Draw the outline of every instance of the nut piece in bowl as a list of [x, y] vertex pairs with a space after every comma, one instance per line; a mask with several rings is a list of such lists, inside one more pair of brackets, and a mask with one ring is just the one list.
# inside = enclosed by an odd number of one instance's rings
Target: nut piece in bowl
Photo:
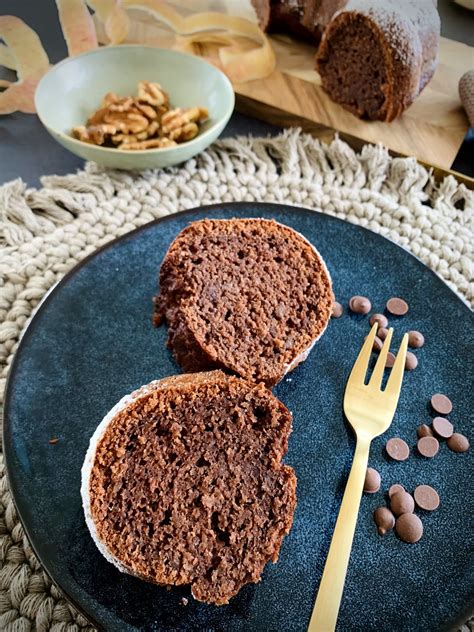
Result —
[[[192, 157], [203, 150], [217, 138], [224, 128], [232, 113], [234, 105], [234, 93], [229, 80], [222, 72], [199, 57], [171, 50], [143, 46], [121, 45], [101, 48], [67, 59], [52, 68], [40, 81], [35, 96], [36, 107], [40, 119], [48, 131], [59, 143], [78, 156], [112, 168], [140, 170], [176, 165]], [[181, 108], [176, 112], [169, 111], [166, 137], [172, 131], [185, 139], [197, 132], [192, 125], [179, 133], [173, 130], [185, 127], [180, 116], [196, 118], [195, 110], [200, 110], [197, 119], [187, 121], [198, 125], [198, 133], [190, 140], [178, 143], [176, 137], [172, 139], [175, 145], [168, 141], [156, 143], [157, 134], [135, 140], [131, 138], [117, 139], [118, 134], [133, 134], [131, 126], [123, 125], [113, 133], [104, 134], [104, 144], [95, 144], [100, 137], [100, 131], [95, 131], [90, 139], [84, 137], [85, 131], [77, 132], [84, 140], [75, 139], [71, 134], [72, 128], [87, 127], [87, 121], [100, 105], [106, 94], [108, 107], [117, 98], [119, 108], [124, 104], [119, 101], [127, 95], [138, 95], [126, 104], [128, 109], [135, 98], [142, 107], [134, 114], [143, 126], [143, 118], [149, 119], [152, 111], [145, 106], [155, 107], [150, 101], [156, 100], [155, 83], [164, 87], [172, 109]], [[148, 147], [137, 148], [134, 143], [151, 140]], [[113, 135], [121, 147], [109, 141]], [[210, 115], [202, 121], [205, 109]]]

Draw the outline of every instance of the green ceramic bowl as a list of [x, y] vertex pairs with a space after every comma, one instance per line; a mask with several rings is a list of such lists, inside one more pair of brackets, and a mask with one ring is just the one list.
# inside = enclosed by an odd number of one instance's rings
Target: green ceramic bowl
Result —
[[[59, 143], [78, 156], [112, 168], [127, 169], [144, 169], [170, 166], [183, 162], [203, 150], [218, 137], [232, 114], [235, 99], [232, 85], [224, 74], [206, 62], [194, 56], [170, 50], [143, 46], [124, 45], [113, 47], [104, 47], [63, 61], [52, 68], [41, 80], [36, 90], [35, 99], [38, 116], [48, 131]], [[192, 140], [170, 148], [133, 151], [91, 145], [72, 138], [71, 129], [75, 126], [84, 125], [89, 115], [98, 108], [104, 95], [111, 90], [122, 96], [136, 94], [138, 80], [159, 82], [169, 94], [171, 103], [176, 107], [203, 106], [209, 110], [209, 120], [204, 123], [198, 136]]]

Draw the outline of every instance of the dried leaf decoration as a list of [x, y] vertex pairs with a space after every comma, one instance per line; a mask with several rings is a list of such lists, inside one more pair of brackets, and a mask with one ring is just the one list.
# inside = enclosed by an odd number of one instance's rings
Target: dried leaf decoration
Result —
[[[200, 2], [181, 0], [187, 14], [182, 14], [166, 0], [56, 0], [61, 26], [68, 48], [69, 55], [73, 56], [98, 47], [98, 42], [94, 21], [89, 11], [88, 6], [94, 11], [99, 30], [105, 31], [107, 43], [114, 45], [125, 42], [133, 26], [128, 10], [146, 13], [162, 25], [166, 26], [172, 39], [167, 41], [172, 48], [196, 54], [196, 45], [199, 45], [199, 54], [222, 69], [234, 83], [264, 78], [275, 69], [275, 55], [267, 37], [244, 10], [239, 17], [224, 12], [203, 10], [208, 7], [216, 8], [220, 4], [204, 0]], [[0, 115], [18, 111], [35, 113], [34, 94], [39, 79], [49, 69], [49, 60], [36, 33], [20, 19], [12, 16], [0, 16], [0, 37], [5, 42], [0, 44], [0, 65], [17, 71], [18, 81], [14, 83], [0, 79], [0, 88], [6, 88], [5, 92], [0, 92]], [[174, 0], [176, 7], [180, 3]]]
[[83, 0], [56, 0], [62, 31], [67, 44], [69, 55], [74, 56], [98, 47], [98, 45], [96, 33], [92, 18]]
[[100, 21], [104, 23], [105, 32], [109, 40], [110, 44], [115, 45], [119, 44], [125, 40], [129, 32], [130, 26], [130, 20], [126, 12], [122, 6], [121, 0], [87, 0], [87, 4], [92, 8]]
[[[124, 8], [143, 10], [164, 23], [172, 29], [177, 36], [176, 43], [174, 47], [189, 52], [193, 52], [193, 45], [197, 43], [204, 43], [209, 42], [221, 44], [219, 51], [220, 66], [233, 82], [242, 82], [262, 78], [269, 75], [274, 69], [276, 64], [274, 52], [267, 38], [257, 25], [244, 18], [238, 17], [217, 12], [204, 12], [183, 16], [163, 0], [121, 0]], [[235, 36], [252, 40], [260, 46], [249, 51], [240, 45]]]
[[[194, 54], [194, 45], [211, 43], [220, 45], [217, 64], [235, 83], [263, 78], [271, 73], [275, 67], [275, 55], [268, 40], [257, 24], [245, 18], [212, 11], [195, 13], [184, 16], [163, 0], [88, 0], [89, 5], [97, 11], [97, 17], [104, 23], [107, 36], [112, 43], [120, 43], [124, 41], [130, 25], [128, 20], [125, 29], [126, 9], [143, 11], [171, 29], [176, 36], [173, 48]], [[249, 50], [238, 38], [253, 41], [257, 46]], [[214, 57], [209, 57], [203, 56], [213, 63], [217, 63]], [[114, 15], [114, 23], [110, 22]]]
[[10, 51], [10, 49], [4, 44], [0, 44], [0, 66], [3, 66], [12, 70], [16, 70], [16, 63], [14, 57]]
[[6, 87], [5, 91], [0, 93], [0, 114], [9, 114], [16, 111], [31, 113], [35, 112], [34, 95], [36, 87], [40, 79], [49, 67], [49, 60], [37, 34], [19, 18], [7, 15], [8, 16], [0, 16], [0, 37], [5, 43], [0, 52], [0, 64], [16, 70], [18, 77], [18, 81], [13, 83], [4, 80], [0, 82], [1, 87]]

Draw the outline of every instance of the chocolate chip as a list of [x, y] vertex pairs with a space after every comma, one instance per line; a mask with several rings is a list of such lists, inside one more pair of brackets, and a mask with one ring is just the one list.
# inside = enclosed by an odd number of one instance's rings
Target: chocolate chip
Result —
[[407, 459], [409, 455], [409, 448], [406, 442], [399, 438], [392, 438], [388, 440], [385, 447], [388, 454], [392, 459], [399, 461], [403, 461]]
[[[372, 349], [375, 352], [380, 352], [383, 346], [383, 343], [378, 336], [375, 336], [374, 339]], [[363, 339], [366, 340], [368, 336], [367, 336]]]
[[389, 329], [382, 327], [377, 330], [377, 336], [383, 341], [387, 337]]
[[423, 334], [417, 331], [413, 330], [408, 332], [408, 345], [413, 348], [420, 348], [424, 345], [425, 341]]
[[381, 484], [381, 478], [379, 472], [373, 468], [367, 468], [363, 490], [367, 493], [373, 493], [377, 492], [380, 488]]
[[373, 350], [377, 352], [380, 352], [383, 346], [383, 342], [382, 341], [379, 337], [375, 336], [373, 344]]
[[388, 493], [388, 495], [390, 499], [391, 499], [394, 494], [400, 492], [405, 492], [405, 491], [404, 487], [400, 484], [394, 484], [389, 488]]
[[338, 319], [339, 318], [343, 315], [343, 306], [338, 302], [334, 302], [332, 310], [332, 318]]
[[377, 322], [379, 326], [379, 328], [386, 328], [388, 325], [388, 321], [387, 317], [383, 314], [375, 313], [370, 318], [369, 322], [372, 327], [376, 321]]
[[365, 297], [356, 295], [351, 298], [349, 302], [349, 307], [354, 313], [363, 314], [367, 314], [371, 309], [371, 303], [369, 299]]
[[376, 509], [373, 514], [374, 522], [376, 523], [378, 532], [381, 536], [385, 535], [388, 531], [392, 530], [395, 524], [395, 518], [393, 514], [389, 508], [383, 506]]
[[453, 435], [454, 429], [453, 424], [447, 419], [443, 417], [437, 417], [433, 418], [432, 425], [435, 434], [444, 439], [449, 439]]
[[397, 297], [393, 297], [387, 301], [386, 308], [389, 313], [396, 316], [403, 316], [408, 312], [409, 308], [408, 304], [402, 299]]
[[412, 353], [408, 351], [407, 351], [406, 355], [405, 364], [405, 370], [410, 371], [414, 370], [418, 365], [418, 360], [416, 356]]
[[459, 453], [463, 453], [469, 450], [470, 444], [468, 438], [463, 435], [459, 433], [454, 433], [447, 441], [448, 448], [453, 451]]
[[414, 491], [414, 498], [416, 503], [418, 507], [426, 511], [433, 511], [438, 508], [440, 503], [440, 499], [438, 494], [435, 489], [428, 485], [419, 485]]
[[417, 430], [417, 434], [418, 438], [420, 438], [430, 436], [434, 436], [434, 434], [431, 428], [426, 424], [423, 424], [419, 426]]
[[392, 352], [388, 352], [386, 360], [385, 367], [390, 368], [394, 366], [395, 361], [396, 357]]
[[423, 456], [427, 458], [431, 458], [435, 456], [439, 449], [439, 444], [438, 440], [434, 437], [426, 436], [419, 439], [417, 443], [417, 448], [419, 453]]
[[447, 415], [451, 413], [453, 407], [452, 403], [446, 395], [440, 393], [436, 393], [431, 398], [431, 405], [434, 411], [441, 415]]
[[394, 494], [393, 495], [390, 500], [390, 506], [392, 511], [395, 516], [398, 516], [407, 513], [412, 513], [415, 507], [415, 503], [413, 498], [410, 494], [405, 491], [401, 491]]
[[395, 525], [395, 530], [402, 541], [409, 543], [415, 543], [419, 541], [423, 534], [423, 526], [419, 517], [411, 513], [404, 514], [397, 518]]

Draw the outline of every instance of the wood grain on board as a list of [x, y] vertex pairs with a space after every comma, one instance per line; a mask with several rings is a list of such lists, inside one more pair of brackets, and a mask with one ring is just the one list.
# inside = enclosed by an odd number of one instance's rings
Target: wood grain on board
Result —
[[[382, 143], [391, 150], [401, 154], [414, 156], [422, 162], [445, 169], [450, 168], [461, 145], [469, 125], [458, 96], [458, 81], [464, 72], [474, 67], [474, 49], [465, 44], [441, 38], [438, 68], [432, 80], [408, 110], [398, 119], [390, 123], [371, 121], [362, 121], [331, 101], [322, 88], [320, 78], [314, 67], [315, 47], [295, 40], [285, 35], [270, 36], [277, 60], [276, 70], [267, 78], [234, 85], [236, 94], [251, 100], [253, 116], [268, 120], [268, 106], [311, 121], [321, 127], [320, 137], [327, 136], [327, 128], [372, 143]], [[131, 11], [132, 27], [128, 41], [150, 45], [165, 46], [170, 44], [160, 24], [141, 12]], [[209, 57], [217, 56], [217, 49], [206, 45], [205, 52]], [[242, 100], [237, 99], [237, 108]]]

